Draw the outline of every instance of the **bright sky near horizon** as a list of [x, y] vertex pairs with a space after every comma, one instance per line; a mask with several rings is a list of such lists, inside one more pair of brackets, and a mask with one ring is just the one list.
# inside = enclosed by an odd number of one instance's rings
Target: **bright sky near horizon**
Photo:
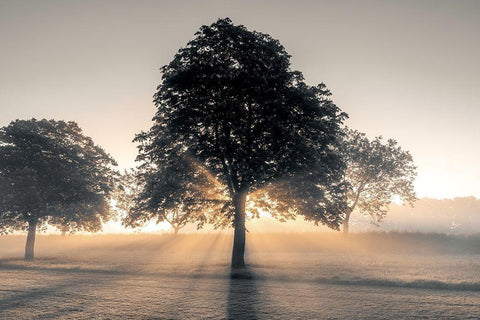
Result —
[[159, 68], [170, 61], [178, 49], [187, 43], [202, 24], [209, 24], [222, 17], [230, 17], [234, 23], [269, 34], [280, 41], [292, 57], [292, 68], [302, 71], [308, 84], [325, 82], [338, 106], [350, 115], [347, 125], [366, 133], [371, 137], [379, 135], [398, 140], [401, 146], [411, 152], [418, 167], [416, 187], [419, 196], [438, 198], [473, 195], [480, 198], [480, 42], [480, 1], [270, 1], [34, 1], [0, 0], [0, 127], [15, 119], [50, 118], [77, 121], [85, 132], [117, 159], [121, 168], [133, 167], [136, 154], [136, 147], [131, 141], [136, 133], [149, 128], [155, 110], [151, 100], [160, 79]]

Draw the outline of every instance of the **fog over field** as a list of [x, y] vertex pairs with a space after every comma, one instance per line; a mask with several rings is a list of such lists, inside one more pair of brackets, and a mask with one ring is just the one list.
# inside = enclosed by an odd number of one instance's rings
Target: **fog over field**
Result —
[[[351, 223], [351, 230], [357, 232], [384, 232], [389, 231], [404, 232], [441, 233], [451, 235], [470, 235], [480, 232], [480, 199], [473, 197], [458, 197], [451, 199], [440, 199], [424, 198], [417, 200], [413, 207], [394, 203], [390, 204], [388, 212], [382, 222], [376, 223], [370, 217], [356, 211], [352, 214]], [[268, 215], [264, 215], [257, 219], [249, 219], [248, 224], [248, 229], [252, 234], [268, 232], [273, 233], [320, 232], [337, 232], [324, 226], [317, 226], [299, 217], [282, 223]], [[125, 228], [117, 221], [112, 221], [104, 226], [103, 233], [108, 233], [172, 232], [169, 223], [158, 223], [152, 222], [141, 228], [134, 229], [130, 228]], [[187, 224], [180, 232], [190, 233], [195, 232], [210, 233], [216, 230], [208, 224], [198, 231], [194, 224]], [[58, 230], [50, 229], [49, 232], [59, 234]]]
[[376, 233], [352, 234], [346, 238], [336, 234], [309, 233], [293, 234], [249, 234], [247, 244], [247, 272], [231, 277], [229, 267], [232, 238], [229, 234], [214, 233], [210, 234], [168, 235], [156, 235], [38, 236], [35, 262], [25, 262], [21, 259], [24, 243], [24, 236], [3, 236], [0, 252], [0, 302], [2, 319], [37, 318], [82, 319], [87, 318], [174, 319], [274, 319], [345, 319], [349, 318], [382, 319], [426, 318], [463, 319], [480, 317], [480, 235], [462, 236], [449, 236], [438, 234], [396, 233]]
[[424, 198], [417, 200], [414, 206], [392, 204], [384, 221], [378, 224], [372, 224], [370, 219], [359, 214], [355, 215], [355, 222], [352, 229], [359, 231], [395, 231], [418, 232], [431, 232], [451, 234], [472, 234], [480, 232], [480, 199], [473, 197], [458, 197], [451, 199], [440, 199]]

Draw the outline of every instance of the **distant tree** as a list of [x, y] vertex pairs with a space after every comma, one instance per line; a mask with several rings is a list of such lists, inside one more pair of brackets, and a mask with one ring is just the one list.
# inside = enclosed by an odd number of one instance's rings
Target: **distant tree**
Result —
[[221, 210], [227, 203], [224, 199], [218, 198], [219, 188], [213, 182], [208, 180], [208, 175], [197, 165], [187, 158], [179, 157], [154, 171], [146, 163], [133, 173], [124, 175], [123, 181], [125, 182], [125, 200], [119, 202], [127, 204], [121, 206], [126, 213], [123, 220], [125, 226], [136, 227], [153, 220], [158, 223], [164, 221], [168, 222], [174, 231], [175, 236], [187, 223], [197, 223], [197, 227], [201, 228], [207, 221], [212, 222], [215, 217], [212, 213], [213, 209]]
[[117, 164], [104, 150], [94, 144], [91, 138], [84, 136], [78, 125], [74, 122], [30, 119], [13, 121], [7, 126], [0, 128], [0, 233], [6, 233], [16, 230], [28, 230], [25, 252], [25, 260], [33, 260], [36, 230], [47, 225], [53, 226], [64, 232], [77, 230], [94, 231], [101, 229], [101, 223], [110, 217], [108, 196], [113, 187], [115, 173], [110, 167]]
[[116, 211], [115, 218], [119, 218], [123, 219], [128, 213], [134, 205], [135, 198], [140, 191], [140, 185], [137, 181], [136, 174], [136, 170], [125, 170], [124, 172], [119, 174], [118, 177], [117, 183], [112, 191], [111, 196]]
[[[187, 154], [206, 169], [213, 179], [226, 190], [227, 203], [231, 203], [232, 211], [224, 210], [223, 215], [230, 216], [234, 228], [234, 240], [232, 258], [232, 268], [244, 268], [246, 201], [258, 196], [258, 206], [280, 218], [290, 218], [300, 214], [315, 222], [338, 228], [344, 208], [343, 163], [337, 151], [340, 126], [346, 115], [327, 98], [330, 94], [323, 84], [314, 87], [306, 85], [300, 72], [290, 70], [290, 57], [280, 43], [266, 34], [248, 30], [243, 26], [234, 24], [228, 19], [221, 19], [209, 26], [202, 26], [194, 39], [178, 52], [170, 63], [162, 68], [163, 77], [154, 98], [157, 109], [153, 125], [149, 132], [138, 135], [136, 139], [139, 143], [140, 159], [159, 171], [176, 170], [172, 160], [182, 154]], [[147, 199], [155, 200], [152, 193]], [[165, 205], [158, 201], [160, 208]]]
[[344, 215], [343, 228], [344, 233], [348, 233], [350, 216], [357, 207], [361, 212], [371, 217], [376, 224], [382, 221], [394, 196], [398, 196], [403, 202], [413, 205], [416, 199], [413, 183], [416, 176], [416, 168], [409, 152], [401, 149], [398, 145], [397, 141], [390, 139], [384, 142], [382, 137], [377, 137], [371, 142], [364, 133], [346, 128], [341, 149], [347, 168], [345, 177], [350, 186], [347, 193], [347, 201], [348, 207]]

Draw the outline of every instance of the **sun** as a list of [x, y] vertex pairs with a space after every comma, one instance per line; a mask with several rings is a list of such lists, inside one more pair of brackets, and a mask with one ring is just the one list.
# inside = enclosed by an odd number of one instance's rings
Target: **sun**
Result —
[[401, 197], [397, 195], [394, 195], [392, 198], [392, 202], [399, 206], [403, 204], [403, 201]]

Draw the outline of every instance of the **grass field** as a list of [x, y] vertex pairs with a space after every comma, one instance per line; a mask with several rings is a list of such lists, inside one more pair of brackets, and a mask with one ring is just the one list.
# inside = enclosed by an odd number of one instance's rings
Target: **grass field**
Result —
[[0, 319], [225, 319], [444, 319], [480, 319], [480, 236], [449, 236], [437, 234], [388, 233], [353, 234], [347, 238], [331, 233], [277, 234], [248, 234], [247, 247], [248, 279], [230, 278], [229, 262], [232, 239], [229, 234], [217, 234], [159, 235], [38, 236], [36, 246], [36, 261], [29, 263], [22, 261], [25, 236], [0, 236]]

